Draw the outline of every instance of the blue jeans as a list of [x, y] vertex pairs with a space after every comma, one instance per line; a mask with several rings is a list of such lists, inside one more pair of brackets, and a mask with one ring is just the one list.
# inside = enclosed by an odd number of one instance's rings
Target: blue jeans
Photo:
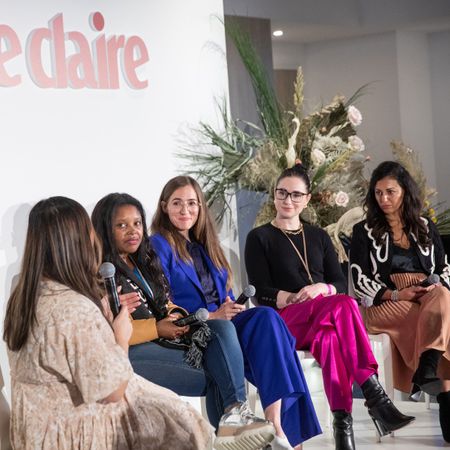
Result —
[[187, 364], [184, 360], [184, 351], [166, 348], [152, 342], [129, 346], [129, 357], [135, 372], [150, 381], [154, 383], [172, 390], [182, 396], [201, 396], [206, 395], [206, 403], [209, 420], [213, 426], [217, 427], [225, 408], [237, 402], [243, 402], [246, 398], [244, 379], [244, 366], [242, 353], [235, 327], [231, 321], [223, 320], [211, 320], [206, 322], [213, 332], [213, 336], [204, 353], [203, 364], [203, 369], [197, 369]]

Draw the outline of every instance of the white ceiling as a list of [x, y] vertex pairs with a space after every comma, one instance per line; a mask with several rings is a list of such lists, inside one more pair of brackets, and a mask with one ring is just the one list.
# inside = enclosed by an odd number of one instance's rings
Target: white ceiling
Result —
[[275, 38], [279, 44], [284, 43], [295, 44], [342, 38], [400, 30], [440, 31], [445, 30], [450, 30], [450, 0], [273, 0], [224, 0], [224, 14], [264, 18], [271, 19], [272, 30], [280, 29], [284, 30], [284, 36]]

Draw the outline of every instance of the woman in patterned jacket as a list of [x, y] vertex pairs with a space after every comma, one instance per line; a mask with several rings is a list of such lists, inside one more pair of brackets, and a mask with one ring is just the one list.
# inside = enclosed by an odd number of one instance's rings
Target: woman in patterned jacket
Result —
[[380, 164], [373, 172], [365, 202], [367, 219], [354, 226], [351, 253], [351, 269], [355, 291], [365, 307], [363, 314], [369, 333], [388, 333], [393, 343], [394, 386], [401, 391], [411, 391], [410, 398], [417, 401], [423, 391], [436, 396], [440, 406], [440, 421], [444, 439], [450, 443], [450, 270], [439, 233], [431, 220], [421, 217], [422, 203], [418, 187], [407, 170], [397, 162], [387, 161]]

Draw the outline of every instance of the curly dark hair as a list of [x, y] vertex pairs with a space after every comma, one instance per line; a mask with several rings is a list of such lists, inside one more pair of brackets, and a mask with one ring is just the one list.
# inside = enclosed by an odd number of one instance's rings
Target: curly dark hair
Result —
[[387, 232], [391, 234], [391, 228], [383, 211], [380, 207], [375, 196], [375, 188], [377, 183], [382, 179], [388, 177], [396, 180], [404, 192], [401, 215], [405, 233], [413, 233], [416, 237], [419, 244], [425, 247], [430, 245], [430, 241], [427, 228], [424, 222], [421, 218], [422, 204], [419, 187], [410, 174], [402, 165], [394, 161], [384, 161], [376, 167], [372, 174], [364, 204], [367, 215], [367, 225], [373, 229], [373, 235], [378, 243], [382, 243], [383, 235]]
[[302, 164], [296, 163], [293, 167], [285, 169], [278, 178], [276, 182], [275, 187], [277, 187], [280, 181], [285, 178], [290, 177], [297, 177], [304, 181], [308, 192], [306, 193], [310, 193], [311, 187], [311, 182], [306, 169]]
[[129, 275], [131, 271], [120, 256], [116, 245], [113, 233], [113, 220], [118, 208], [122, 206], [130, 205], [136, 207], [141, 217], [143, 229], [143, 238], [141, 244], [136, 252], [132, 256], [133, 261], [141, 272], [145, 279], [153, 282], [152, 286], [155, 295], [154, 304], [160, 312], [165, 310], [166, 304], [170, 297], [170, 289], [160, 264], [159, 258], [150, 243], [147, 231], [146, 216], [142, 204], [137, 199], [126, 193], [111, 193], [102, 198], [96, 205], [92, 213], [92, 222], [95, 230], [103, 246], [103, 260], [113, 263], [117, 269], [125, 275]]

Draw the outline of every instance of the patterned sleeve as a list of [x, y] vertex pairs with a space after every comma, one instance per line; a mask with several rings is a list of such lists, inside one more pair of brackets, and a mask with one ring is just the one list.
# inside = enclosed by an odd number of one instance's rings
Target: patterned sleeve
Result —
[[380, 276], [378, 272], [377, 263], [376, 259], [371, 252], [371, 241], [369, 238], [369, 231], [364, 222], [355, 225], [353, 230], [350, 254], [350, 268], [355, 292], [359, 300], [364, 304], [368, 306], [372, 304], [377, 305], [382, 303], [381, 298], [388, 287], [380, 280]]
[[91, 403], [104, 399], [123, 383], [132, 377], [133, 371], [127, 356], [124, 351], [116, 342], [112, 329], [100, 311], [89, 299], [71, 291], [67, 298], [52, 310], [42, 348], [42, 360], [47, 368], [63, 377], [68, 383], [77, 386], [85, 403]]
[[430, 231], [430, 235], [434, 248], [434, 273], [439, 274], [442, 284], [450, 290], [450, 268], [441, 237], [434, 223], [428, 220], [428, 226]]

